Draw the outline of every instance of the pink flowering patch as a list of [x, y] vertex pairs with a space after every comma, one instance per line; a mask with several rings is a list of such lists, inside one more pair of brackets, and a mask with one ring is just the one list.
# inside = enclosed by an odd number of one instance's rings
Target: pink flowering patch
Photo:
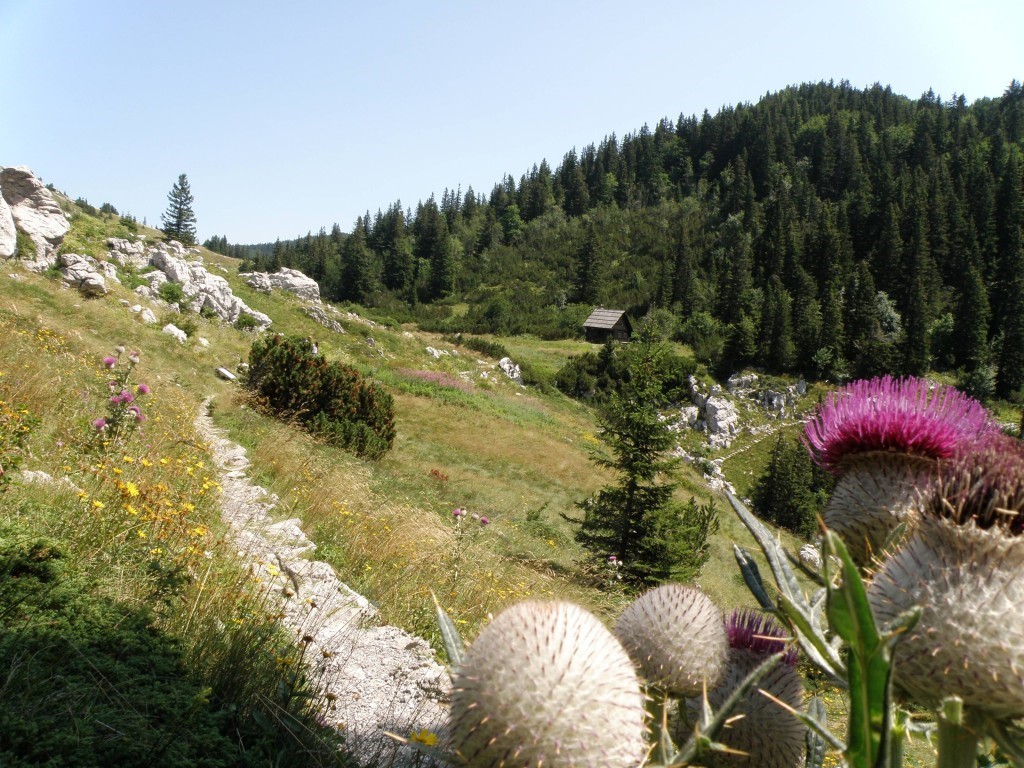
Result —
[[833, 473], [839, 473], [842, 460], [850, 455], [871, 451], [890, 451], [939, 459], [953, 456], [964, 442], [974, 443], [998, 431], [986, 410], [980, 403], [949, 386], [931, 386], [925, 379], [913, 378], [897, 379], [886, 377], [854, 382], [834, 392], [805, 427], [803, 438], [816, 462]]
[[94, 428], [98, 431], [102, 431], [107, 425], [107, 420], [101, 417], [93, 420], [92, 424]]
[[109, 356], [103, 359], [103, 363], [106, 368], [111, 369], [115, 367], [117, 363], [117, 358]]
[[140, 395], [146, 395], [150, 393], [150, 389], [145, 383], [139, 383], [137, 390]]

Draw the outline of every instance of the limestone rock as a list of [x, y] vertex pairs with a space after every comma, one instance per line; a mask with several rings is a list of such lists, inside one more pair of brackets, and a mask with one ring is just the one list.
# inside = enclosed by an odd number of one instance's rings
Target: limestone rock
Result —
[[64, 254], [58, 257], [57, 265], [65, 283], [77, 289], [83, 296], [90, 297], [105, 296], [108, 292], [103, 274], [101, 273], [96, 261], [88, 256], [76, 254]]
[[757, 374], [753, 373], [744, 374], [734, 373], [728, 380], [726, 385], [729, 392], [735, 394], [739, 392], [752, 390], [757, 386], [758, 378]]
[[523, 382], [519, 365], [515, 364], [510, 358], [505, 357], [500, 360], [499, 361], [498, 365], [505, 375], [514, 382], [521, 385]]
[[338, 321], [330, 317], [322, 306], [316, 305], [304, 307], [303, 312], [312, 319], [335, 333], [344, 334], [345, 330]]
[[151, 309], [145, 307], [140, 314], [140, 318], [144, 324], [154, 324], [158, 322], [157, 318]]
[[27, 264], [31, 270], [42, 271], [54, 264], [56, 250], [70, 227], [69, 221], [50, 192], [26, 166], [0, 168], [0, 192], [9, 207], [16, 226], [31, 238], [36, 247], [36, 260]]
[[117, 274], [117, 270], [115, 265], [108, 261], [103, 261], [99, 263], [99, 268], [106, 279], [118, 284], [121, 282]]
[[243, 314], [253, 317], [261, 331], [273, 323], [267, 315], [252, 309], [233, 293], [227, 280], [219, 275], [210, 274], [199, 260], [188, 261], [185, 257], [190, 253], [179, 242], [160, 243], [149, 250], [150, 263], [160, 271], [151, 274], [163, 277], [151, 277], [147, 274], [151, 289], [156, 290], [162, 282], [168, 281], [180, 284], [191, 310], [198, 313], [205, 311], [211, 312], [225, 322], [234, 323]]
[[108, 249], [108, 259], [122, 266], [130, 266], [137, 269], [147, 266], [149, 261], [145, 243], [140, 241], [134, 242], [119, 238], [108, 238], [107, 243]]
[[317, 282], [300, 271], [288, 268], [281, 268], [277, 273], [250, 273], [241, 276], [248, 278], [246, 283], [258, 290], [269, 292], [270, 288], [275, 288], [296, 294], [301, 298], [310, 301], [320, 301], [320, 290]]
[[17, 250], [17, 232], [13, 216], [10, 207], [1, 194], [0, 197], [0, 258], [6, 259], [14, 256]]
[[705, 407], [709, 433], [735, 432], [738, 417], [734, 404], [717, 395], [708, 398]]
[[178, 341], [183, 344], [187, 343], [188, 336], [185, 331], [170, 323], [169, 323], [163, 327], [162, 332], [173, 337]]

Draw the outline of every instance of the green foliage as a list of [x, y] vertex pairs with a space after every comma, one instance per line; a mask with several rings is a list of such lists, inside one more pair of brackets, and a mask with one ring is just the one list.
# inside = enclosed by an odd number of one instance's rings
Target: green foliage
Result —
[[[608, 342], [598, 353], [588, 352], [570, 358], [555, 375], [553, 383], [560, 391], [573, 398], [603, 403], [628, 380], [630, 375], [629, 360], [632, 351], [630, 347]], [[657, 376], [660, 382], [659, 402], [674, 402], [689, 395], [689, 377], [697, 371], [697, 363], [690, 358], [678, 355], [665, 348], [657, 358]]]
[[699, 507], [693, 499], [685, 508], [672, 501], [675, 485], [670, 477], [678, 462], [665, 455], [674, 440], [661, 420], [658, 407], [663, 397], [666, 346], [647, 333], [630, 346], [625, 369], [627, 374], [600, 411], [601, 439], [610, 452], [610, 456], [595, 456], [596, 463], [614, 470], [618, 476], [616, 483], [605, 487], [578, 505], [583, 512], [576, 538], [599, 562], [614, 557], [625, 580], [634, 585], [654, 584], [682, 572], [688, 578], [694, 577], [707, 557], [707, 538], [717, 530], [717, 515], [713, 506]]
[[329, 442], [340, 445], [364, 457], [377, 459], [389, 450], [395, 437], [393, 400], [377, 384], [365, 381], [356, 370], [314, 354], [312, 340], [278, 335], [269, 335], [253, 343], [250, 355], [250, 365], [245, 384], [264, 408], [281, 417], [295, 419]]
[[29, 236], [20, 229], [16, 231], [16, 245], [15, 258], [25, 260], [30, 260], [35, 259], [37, 253], [35, 244]]
[[818, 527], [818, 517], [824, 507], [832, 488], [833, 481], [827, 473], [815, 466], [807, 450], [797, 439], [780, 434], [772, 450], [769, 462], [758, 480], [753, 493], [753, 506], [761, 518], [808, 539], [813, 537]]
[[168, 208], [162, 216], [162, 224], [161, 229], [168, 239], [176, 240], [187, 246], [195, 244], [196, 232], [196, 219], [192, 207], [194, 200], [186, 174], [180, 174], [168, 195]]
[[182, 286], [180, 283], [168, 281], [161, 284], [157, 291], [158, 296], [169, 304], [181, 304], [185, 298]]
[[0, 399], [0, 494], [12, 480], [27, 452], [27, 441], [31, 431], [39, 425], [39, 419], [26, 408]]
[[252, 315], [245, 313], [240, 313], [233, 326], [237, 329], [244, 332], [248, 331], [252, 331], [260, 327], [259, 321]]

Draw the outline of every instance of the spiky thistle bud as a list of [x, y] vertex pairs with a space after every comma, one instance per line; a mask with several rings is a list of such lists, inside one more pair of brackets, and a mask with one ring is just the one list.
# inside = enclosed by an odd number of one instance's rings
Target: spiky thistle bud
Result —
[[918, 490], [931, 479], [937, 460], [951, 457], [965, 444], [973, 444], [996, 432], [984, 406], [951, 387], [930, 385], [926, 380], [917, 378], [895, 379], [887, 377], [855, 382], [834, 392], [804, 428], [804, 441], [816, 462], [839, 478], [833, 494], [822, 516], [826, 525], [841, 536], [855, 562], [864, 565], [884, 547], [897, 525], [911, 516]]
[[897, 686], [921, 705], [936, 707], [943, 698], [957, 694], [966, 705], [999, 717], [1024, 717], [1024, 560], [1024, 451], [1016, 439], [993, 439], [985, 450], [963, 455], [941, 467], [937, 479], [923, 497], [916, 531], [881, 565], [867, 592], [878, 623], [883, 627], [904, 612], [918, 606], [922, 612], [918, 623], [894, 648], [894, 676]]
[[629, 768], [639, 765], [645, 753], [644, 708], [640, 684], [630, 659], [620, 644], [596, 617], [572, 603], [527, 601], [504, 610], [480, 634], [453, 675], [453, 690], [450, 710], [452, 745], [470, 768], [488, 768], [606, 766]]
[[724, 670], [728, 647], [723, 615], [711, 600], [698, 589], [677, 584], [668, 584], [649, 591], [631, 603], [622, 614], [615, 627], [614, 632], [647, 681], [676, 697], [692, 697], [716, 686]]
[[[708, 694], [709, 705], [716, 711], [740, 683], [772, 654], [786, 651], [781, 661], [748, 696], [733, 713], [734, 718], [718, 736], [717, 740], [740, 754], [714, 753], [713, 765], [734, 768], [803, 768], [806, 758], [806, 726], [784, 707], [763, 694], [768, 694], [794, 709], [802, 708], [804, 687], [796, 666], [797, 652], [788, 641], [785, 631], [767, 614], [745, 609], [731, 612], [726, 620], [726, 628], [729, 644], [728, 660], [724, 676], [719, 686]], [[700, 711], [701, 699], [689, 699], [687, 710], [691, 722], [696, 721]]]

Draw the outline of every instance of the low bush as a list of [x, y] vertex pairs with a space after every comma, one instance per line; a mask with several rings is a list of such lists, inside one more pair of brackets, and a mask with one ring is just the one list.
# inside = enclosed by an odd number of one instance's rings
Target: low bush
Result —
[[184, 299], [184, 293], [181, 284], [173, 282], [166, 282], [161, 284], [157, 291], [160, 298], [170, 304], [175, 303], [180, 304]]
[[255, 396], [258, 405], [283, 418], [294, 419], [314, 433], [363, 457], [374, 459], [379, 458], [391, 448], [395, 436], [393, 399], [375, 383], [366, 381], [356, 370], [314, 354], [312, 339], [272, 335], [256, 341], [250, 352], [250, 367], [244, 384]]

